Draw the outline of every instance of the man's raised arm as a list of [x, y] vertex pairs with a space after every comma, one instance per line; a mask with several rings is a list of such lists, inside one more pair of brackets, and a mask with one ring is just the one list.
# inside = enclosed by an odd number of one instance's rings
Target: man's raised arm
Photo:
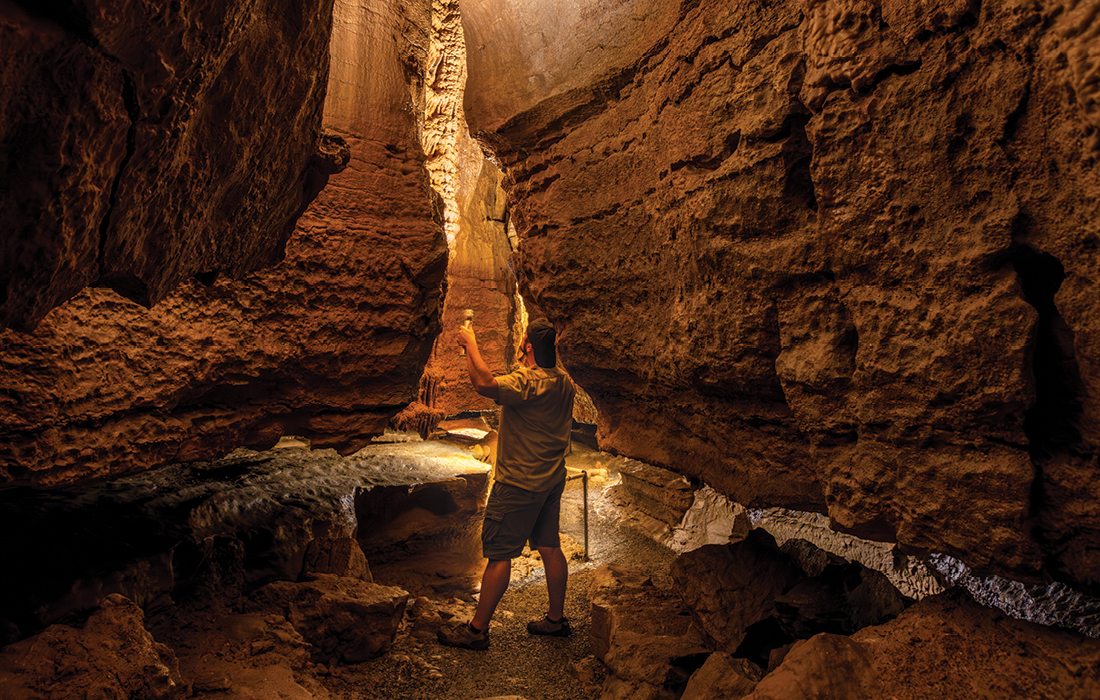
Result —
[[498, 387], [490, 370], [481, 356], [473, 329], [461, 326], [458, 330], [458, 343], [466, 349], [467, 362], [470, 380], [476, 392], [481, 395], [497, 401], [499, 394]]

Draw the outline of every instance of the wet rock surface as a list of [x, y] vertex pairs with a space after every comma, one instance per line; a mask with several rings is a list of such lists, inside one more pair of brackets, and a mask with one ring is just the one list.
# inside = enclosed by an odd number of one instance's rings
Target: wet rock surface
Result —
[[934, 13], [912, 3], [823, 0], [756, 4], [596, 2], [568, 10], [523, 0], [470, 0], [463, 9], [470, 50], [466, 110], [473, 132], [492, 146], [503, 165], [519, 241], [521, 291], [561, 326], [561, 355], [599, 410], [604, 447], [699, 478], [742, 504], [827, 512], [837, 526], [866, 538], [898, 541], [912, 551], [949, 553], [981, 571], [1034, 580], [1051, 575], [1081, 586], [1096, 586], [1100, 516], [1095, 470], [1098, 445], [1098, 195], [1100, 185], [1092, 46], [1100, 25], [1089, 3], [951, 3]]
[[[87, 289], [51, 313], [30, 333], [0, 331], [0, 483], [56, 484], [128, 472], [173, 462], [215, 458], [240, 445], [268, 449], [283, 433], [310, 437], [315, 446], [354, 451], [382, 432], [390, 417], [416, 397], [418, 378], [438, 331], [447, 244], [435, 215], [417, 128], [430, 15], [428, 0], [402, 0], [374, 10], [341, 0], [335, 4], [324, 120], [310, 129], [302, 162], [314, 152], [318, 125], [347, 145], [347, 162], [300, 217], [301, 195], [285, 192], [266, 178], [289, 177], [296, 182], [301, 172], [287, 169], [299, 148], [267, 133], [279, 129], [278, 113], [234, 94], [215, 91], [196, 100], [196, 116], [226, 139], [239, 132], [241, 142], [230, 148], [185, 137], [179, 147], [217, 148], [216, 159], [242, 171], [214, 183], [226, 192], [199, 187], [215, 167], [180, 153], [170, 191], [182, 199], [171, 207], [152, 198], [145, 209], [123, 217], [165, 246], [163, 254], [184, 268], [188, 257], [176, 237], [207, 230], [195, 210], [223, 206], [235, 217], [261, 217], [291, 208], [293, 217], [260, 233], [281, 244], [295, 218], [297, 223], [280, 264], [236, 279], [213, 273], [185, 282], [149, 310], [106, 288]], [[259, 26], [285, 31], [325, 24], [315, 63], [309, 64], [312, 44], [297, 45], [295, 68], [324, 83], [328, 15], [300, 3], [290, 13], [276, 3], [254, 3], [235, 12], [269, 10], [275, 19]], [[274, 91], [283, 110], [308, 109], [290, 84], [275, 77], [279, 46], [266, 44], [262, 34], [246, 34], [265, 63], [262, 70], [245, 63], [236, 68], [247, 86]], [[195, 241], [193, 251], [211, 260], [204, 273], [235, 266], [230, 221], [214, 228], [218, 244]], [[161, 214], [180, 219], [179, 226], [139, 228]], [[120, 23], [118, 37], [156, 35]], [[187, 10], [207, 13], [214, 4], [198, 3]], [[237, 145], [255, 158], [239, 158]], [[225, 113], [231, 102], [242, 112]], [[250, 126], [248, 120], [273, 120]]]

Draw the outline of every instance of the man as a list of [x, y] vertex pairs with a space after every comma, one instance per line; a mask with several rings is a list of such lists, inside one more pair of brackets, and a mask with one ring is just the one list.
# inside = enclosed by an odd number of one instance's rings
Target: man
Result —
[[466, 349], [469, 377], [476, 391], [502, 405], [494, 482], [486, 508], [482, 534], [483, 554], [488, 560], [483, 575], [478, 605], [472, 620], [440, 628], [439, 640], [446, 645], [482, 650], [489, 646], [489, 622], [510, 581], [511, 560], [521, 554], [526, 541], [539, 552], [544, 564], [549, 600], [547, 615], [526, 625], [530, 634], [568, 636], [572, 632], [563, 612], [568, 572], [567, 562], [560, 546], [559, 531], [560, 502], [566, 480], [565, 456], [569, 445], [575, 389], [568, 375], [556, 365], [555, 330], [549, 322], [541, 318], [530, 323], [520, 350], [521, 367], [512, 373], [494, 378], [480, 354], [473, 329], [459, 328], [458, 342]]

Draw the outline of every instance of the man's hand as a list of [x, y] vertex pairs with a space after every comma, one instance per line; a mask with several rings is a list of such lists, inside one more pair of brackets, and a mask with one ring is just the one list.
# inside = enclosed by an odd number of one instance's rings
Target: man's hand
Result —
[[460, 326], [457, 332], [456, 337], [457, 343], [464, 348], [468, 348], [477, 345], [476, 337], [472, 327]]

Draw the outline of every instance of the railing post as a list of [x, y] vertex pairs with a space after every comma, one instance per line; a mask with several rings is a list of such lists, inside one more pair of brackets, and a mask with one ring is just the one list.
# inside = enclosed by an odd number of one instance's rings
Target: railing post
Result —
[[584, 560], [589, 562], [589, 540], [588, 507], [588, 475], [587, 470], [582, 470], [583, 499], [584, 511], [583, 517], [584, 529]]

